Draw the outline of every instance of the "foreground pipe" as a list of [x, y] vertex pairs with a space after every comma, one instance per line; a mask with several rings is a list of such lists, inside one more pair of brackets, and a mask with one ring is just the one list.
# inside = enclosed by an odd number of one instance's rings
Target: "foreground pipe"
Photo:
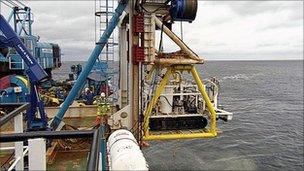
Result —
[[121, 0], [119, 4], [115, 11], [115, 12], [109, 23], [110, 23], [95, 47], [88, 60], [86, 65], [80, 74], [77, 80], [66, 99], [59, 110], [57, 114], [54, 118], [51, 124], [51, 127], [55, 130], [56, 130], [61, 121], [64, 116], [65, 113], [74, 100], [75, 98], [78, 94], [86, 80], [86, 79], [93, 67], [98, 57], [106, 44], [107, 43], [110, 36], [114, 30], [119, 21], [119, 18], [122, 14], [127, 5], [127, 0]]
[[155, 16], [153, 16], [154, 20], [155, 20], [155, 24], [160, 28], [163, 28], [163, 30], [177, 45], [181, 48], [183, 52], [185, 52], [191, 59], [196, 60], [202, 61], [202, 59], [187, 46], [179, 37], [172, 32], [169, 28], [164, 25], [163, 24], [161, 20], [160, 20]]

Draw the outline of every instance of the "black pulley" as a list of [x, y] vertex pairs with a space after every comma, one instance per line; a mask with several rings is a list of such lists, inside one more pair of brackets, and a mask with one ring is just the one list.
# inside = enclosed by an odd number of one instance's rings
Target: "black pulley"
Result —
[[172, 0], [171, 4], [170, 13], [171, 17], [173, 21], [186, 21], [191, 22], [195, 20], [197, 12], [198, 6], [198, 0]]

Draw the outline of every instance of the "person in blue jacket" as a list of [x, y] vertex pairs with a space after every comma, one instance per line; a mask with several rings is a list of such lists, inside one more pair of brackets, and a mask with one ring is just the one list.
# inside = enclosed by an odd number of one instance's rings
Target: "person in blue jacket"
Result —
[[94, 100], [94, 96], [92, 92], [89, 88], [85, 88], [85, 92], [84, 96], [85, 104], [88, 105], [92, 105]]

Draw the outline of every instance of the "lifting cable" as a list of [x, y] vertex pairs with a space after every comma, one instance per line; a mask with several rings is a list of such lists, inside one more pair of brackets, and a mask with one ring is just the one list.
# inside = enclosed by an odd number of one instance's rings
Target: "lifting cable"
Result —
[[17, 4], [13, 1], [11, 0], [7, 0], [7, 2], [16, 7], [21, 8], [23, 8], [21, 6]]
[[8, 3], [4, 1], [1, 1], [0, 5], [2, 3], [8, 7], [11, 8], [12, 8], [14, 7], [10, 5], [12, 4], [8, 5], [10, 4], [6, 4]]
[[180, 25], [181, 35], [181, 39], [183, 42], [183, 22], [181, 20]]
[[[14, 7], [23, 8], [27, 6], [22, 3], [18, 1], [15, 2], [11, 0], [6, 0], [8, 1], [1, 1], [0, 4], [1, 7], [1, 3], [2, 3], [8, 7], [13, 9]], [[19, 4], [21, 5], [18, 5]]]
[[163, 51], [163, 34], [164, 24], [162, 21], [161, 33], [160, 37], [160, 41], [159, 46], [158, 53], [162, 53]]
[[21, 5], [21, 6], [26, 7], [26, 5], [19, 1], [15, 1]]
[[[152, 85], [152, 89], [151, 87], [149, 93], [147, 97], [147, 101], [146, 103], [148, 103], [150, 99], [150, 97], [153, 91], [154, 93], [155, 91], [155, 90], [157, 82], [157, 77], [159, 73], [159, 69], [157, 66], [153, 75], [153, 79], [151, 83]], [[162, 53], [163, 49], [163, 32], [164, 24], [162, 24], [161, 31], [159, 46], [158, 52], [159, 54]], [[145, 105], [147, 106], [149, 104]]]

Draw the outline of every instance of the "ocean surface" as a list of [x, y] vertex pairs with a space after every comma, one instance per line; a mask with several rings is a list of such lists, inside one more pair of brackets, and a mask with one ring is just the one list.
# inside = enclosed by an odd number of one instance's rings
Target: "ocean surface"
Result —
[[[303, 170], [303, 61], [208, 61], [203, 65], [198, 67], [202, 78], [207, 78], [213, 76], [219, 79], [221, 88], [220, 93], [220, 103], [225, 110], [233, 112], [234, 116], [233, 120], [227, 123], [219, 122], [219, 130], [223, 132], [216, 138], [212, 139], [180, 140], [178, 141], [166, 141], [150, 142], [151, 146], [143, 151], [148, 161], [151, 170]], [[67, 78], [70, 64], [77, 64], [77, 62], [66, 62], [61, 69], [53, 72], [55, 78]]]

